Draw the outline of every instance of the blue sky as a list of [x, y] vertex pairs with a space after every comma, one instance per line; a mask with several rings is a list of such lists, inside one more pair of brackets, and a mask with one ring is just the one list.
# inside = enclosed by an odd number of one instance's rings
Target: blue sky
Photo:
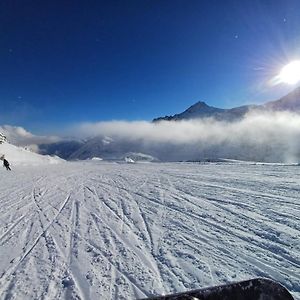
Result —
[[3, 0], [0, 4], [0, 98], [1, 107], [0, 123], [23, 126], [37, 133], [56, 131], [65, 126], [83, 121], [128, 120], [150, 120], [158, 116], [180, 112], [199, 100], [218, 107], [230, 107], [251, 103], [260, 103], [279, 98], [294, 87], [281, 85], [271, 86], [268, 81], [276, 75], [282, 66], [291, 60], [300, 58], [300, 1], [296, 0], [200, 1], [148, 1], [144, 0], [116, 1], [30, 1]]

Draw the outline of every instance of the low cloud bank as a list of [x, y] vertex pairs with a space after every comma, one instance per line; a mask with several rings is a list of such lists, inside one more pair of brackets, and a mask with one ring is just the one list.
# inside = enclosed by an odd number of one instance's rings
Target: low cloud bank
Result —
[[0, 132], [6, 136], [8, 141], [13, 144], [17, 146], [28, 147], [35, 151], [39, 150], [38, 149], [38, 144], [47, 144], [56, 142], [60, 140], [61, 138], [53, 136], [41, 136], [35, 135], [31, 133], [22, 127], [17, 126], [3, 125], [4, 126], [0, 126]]
[[213, 119], [203, 119], [184, 121], [164, 121], [157, 123], [142, 121], [127, 122], [123, 121], [117, 121], [79, 124], [64, 132], [64, 135], [74, 136], [78, 141], [51, 136], [37, 136], [20, 127], [5, 125], [0, 127], [0, 132], [7, 136], [8, 141], [19, 146], [26, 146], [36, 151], [45, 154], [56, 154], [69, 159], [83, 159], [95, 157], [110, 158], [119, 158], [130, 152], [147, 154], [164, 161], [198, 160], [224, 158], [256, 161], [294, 163], [300, 163], [300, 115], [286, 112], [275, 112], [263, 113], [251, 112], [242, 119], [234, 122], [217, 121]]
[[133, 151], [139, 151], [153, 155], [163, 160], [193, 160], [207, 158], [226, 158], [273, 162], [300, 162], [300, 115], [285, 112], [259, 113], [252, 112], [245, 116], [242, 120], [233, 122], [225, 122], [209, 119], [169, 122], [165, 121], [157, 123], [153, 123], [144, 121], [128, 122], [124, 121], [117, 121], [79, 124], [73, 130], [80, 138], [84, 138], [94, 136], [111, 137], [118, 145], [118, 149], [122, 148], [122, 143], [126, 144], [126, 150], [128, 150], [128, 143], [131, 143]]

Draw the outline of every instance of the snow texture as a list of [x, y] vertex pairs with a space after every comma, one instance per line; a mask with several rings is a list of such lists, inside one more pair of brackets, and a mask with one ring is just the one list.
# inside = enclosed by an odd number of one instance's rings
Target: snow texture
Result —
[[56, 164], [64, 161], [63, 159], [46, 155], [40, 155], [33, 152], [25, 148], [18, 147], [8, 143], [2, 143], [4, 144], [0, 144], [0, 156], [4, 155], [7, 160], [8, 160], [12, 167], [18, 165], [34, 165], [38, 166], [46, 164]]
[[134, 299], [195, 289], [258, 277], [268, 277], [283, 284], [296, 298], [300, 299], [300, 205], [299, 201], [300, 171], [299, 166], [229, 163], [146, 163], [127, 164], [101, 161], [84, 161], [52, 165], [47, 163], [41, 167], [17, 165], [10, 173], [1, 168], [0, 203], [0, 299]]

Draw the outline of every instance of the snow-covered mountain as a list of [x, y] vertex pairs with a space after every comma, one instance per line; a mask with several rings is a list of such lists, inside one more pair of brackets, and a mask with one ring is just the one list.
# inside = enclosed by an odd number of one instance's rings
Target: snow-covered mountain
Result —
[[264, 111], [274, 110], [275, 111], [285, 111], [300, 112], [300, 87], [299, 87], [287, 95], [278, 100], [269, 102], [263, 105], [247, 105], [239, 107], [228, 109], [224, 109], [213, 107], [208, 105], [204, 102], [200, 101], [191, 106], [183, 112], [170, 116], [160, 117], [153, 119], [153, 122], [166, 121], [173, 121], [194, 119], [212, 117], [218, 120], [234, 121], [243, 117], [247, 113], [251, 110]]
[[90, 159], [94, 157], [100, 157], [103, 159], [119, 159], [123, 160], [128, 157], [135, 161], [158, 161], [158, 159], [144, 152], [145, 149], [143, 145], [133, 141], [129, 141], [125, 139], [121, 139], [115, 140], [111, 138], [104, 136], [97, 136], [86, 141], [75, 151], [70, 155], [69, 155], [68, 159], [73, 160], [81, 160]]
[[[64, 139], [51, 144], [47, 141], [47, 137], [34, 136], [21, 128], [13, 128], [3, 127], [23, 138], [23, 145], [27, 140], [30, 146], [33, 141], [46, 141], [35, 145], [40, 154], [56, 155], [66, 160], [83, 160], [97, 158], [108, 160], [115, 159], [124, 161], [125, 157], [129, 157], [134, 161], [144, 160], [145, 157], [161, 161], [212, 160], [221, 158], [273, 162], [299, 162], [300, 156], [298, 143], [300, 135], [300, 117], [296, 114], [290, 114], [285, 112], [300, 112], [300, 87], [277, 101], [269, 102], [261, 106], [255, 105], [243, 106], [230, 109], [222, 109], [210, 106], [203, 102], [199, 102], [189, 108], [182, 113], [173, 116], [155, 119], [155, 122], [109, 122], [102, 124], [91, 124], [91, 132], [85, 129], [85, 134], [78, 134], [78, 139]], [[182, 120], [186, 122], [156, 122], [161, 120]], [[138, 158], [129, 156], [128, 153], [139, 153]], [[265, 113], [270, 111], [278, 111], [281, 113]], [[93, 137], [86, 138], [87, 134], [93, 134]], [[292, 117], [293, 122], [289, 123]]]
[[222, 120], [231, 121], [236, 120], [241, 118], [251, 109], [259, 108], [255, 105], [243, 106], [230, 109], [224, 109], [213, 107], [208, 105], [204, 102], [201, 101], [191, 106], [183, 112], [170, 116], [160, 117], [153, 119], [153, 122], [166, 121], [173, 121], [186, 120], [212, 117], [218, 120]]
[[200, 101], [191, 106], [183, 112], [172, 116], [167, 116], [154, 119], [154, 121], [167, 120], [175, 120], [188, 119], [206, 117], [211, 117], [209, 116], [220, 114], [224, 112], [226, 110], [207, 105], [205, 102]]
[[85, 143], [85, 141], [79, 140], [64, 140], [66, 141], [61, 141], [53, 143], [44, 144], [40, 144], [39, 147], [39, 153], [42, 154], [55, 155], [60, 157], [64, 159], [69, 159], [72, 154], [82, 147]]
[[300, 87], [298, 87], [298, 88], [294, 90], [287, 95], [276, 101], [272, 101], [265, 104], [264, 106], [266, 109], [270, 109], [278, 111], [287, 111], [300, 112]]
[[9, 162], [12, 166], [21, 165], [37, 165], [52, 164], [56, 164], [64, 161], [64, 160], [58, 157], [54, 157], [47, 155], [41, 155], [30, 151], [30, 150], [23, 148], [15, 146], [11, 144], [5, 142], [5, 143], [0, 144], [0, 156], [4, 155], [5, 157]]
[[119, 158], [123, 157], [125, 153], [132, 151], [131, 143], [127, 141], [115, 141], [109, 137], [98, 136], [93, 138], [87, 139], [87, 141], [80, 146], [77, 150], [72, 153], [69, 157], [70, 160], [80, 160], [89, 159], [93, 157], [100, 157], [104, 159]]

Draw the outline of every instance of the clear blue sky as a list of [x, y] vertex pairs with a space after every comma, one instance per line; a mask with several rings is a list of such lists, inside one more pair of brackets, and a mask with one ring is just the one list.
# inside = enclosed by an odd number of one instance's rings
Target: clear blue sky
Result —
[[110, 120], [150, 120], [155, 117], [180, 112], [197, 101], [202, 100], [213, 106], [227, 107], [273, 100], [287, 92], [292, 87], [271, 87], [267, 83], [276, 73], [281, 65], [300, 56], [300, 0], [235, 0], [213, 1], [175, 0], [153, 1], [144, 0], [98, 1], [54, 0], [37, 1], [1, 0], [0, 5], [0, 100], [1, 104], [0, 123], [23, 126], [35, 132], [49, 131], [75, 122]]

